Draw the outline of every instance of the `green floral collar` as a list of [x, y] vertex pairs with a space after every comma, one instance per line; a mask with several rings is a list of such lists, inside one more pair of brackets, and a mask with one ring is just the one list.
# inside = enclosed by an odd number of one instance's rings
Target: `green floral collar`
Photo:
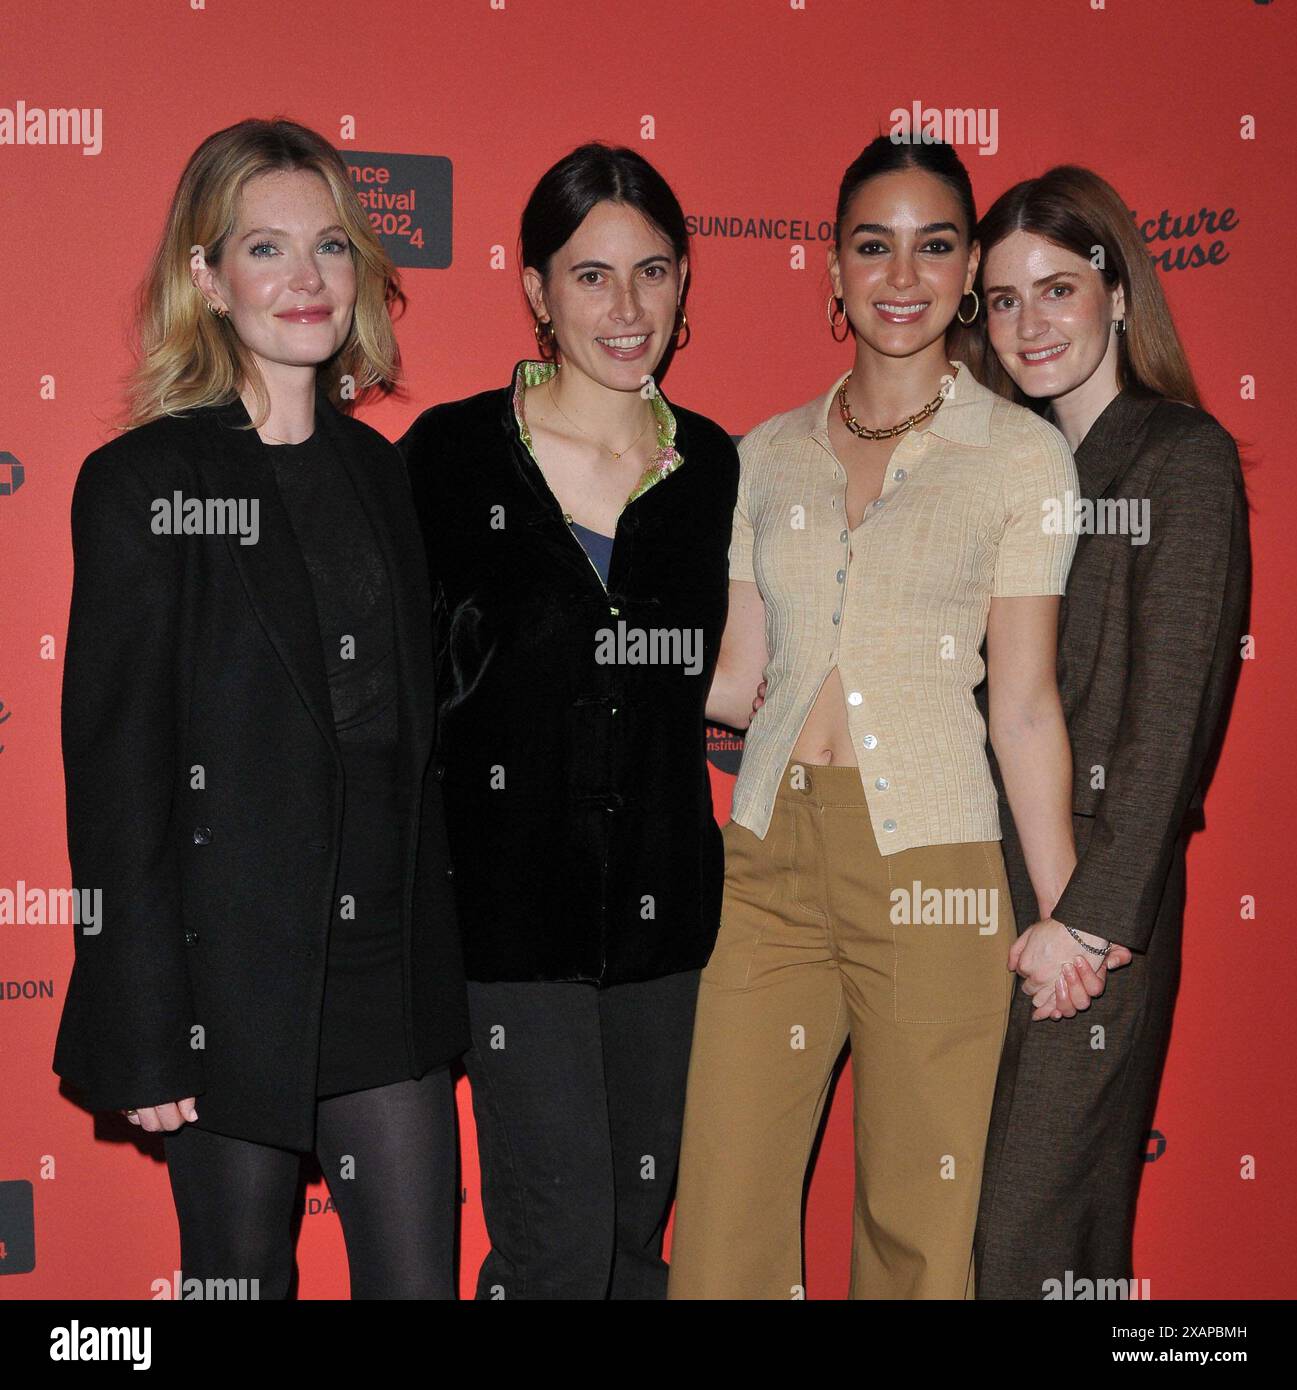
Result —
[[[654, 391], [650, 399], [657, 420], [657, 449], [626, 502], [627, 506], [681, 466], [684, 460], [674, 445], [677, 427], [675, 418], [661, 392]], [[524, 413], [525, 387], [539, 385], [553, 377], [559, 368], [554, 362], [524, 359], [518, 363], [514, 376], [513, 409], [520, 436], [532, 457], [538, 464]]]

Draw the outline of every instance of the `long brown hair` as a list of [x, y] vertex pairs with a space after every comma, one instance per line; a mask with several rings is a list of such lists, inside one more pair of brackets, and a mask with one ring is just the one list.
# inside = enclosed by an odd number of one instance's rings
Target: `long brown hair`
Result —
[[1199, 394], [1155, 269], [1124, 200], [1109, 183], [1089, 169], [1064, 164], [1010, 188], [988, 210], [976, 228], [982, 254], [975, 286], [983, 300], [977, 319], [964, 331], [958, 350], [980, 381], [1001, 395], [1022, 404], [1032, 404], [1002, 366], [990, 344], [986, 326], [983, 277], [988, 251], [1016, 230], [1037, 235], [1095, 264], [1109, 290], [1120, 284], [1125, 296], [1125, 333], [1118, 335], [1117, 377], [1119, 389], [1158, 396], [1202, 408]]
[[253, 391], [262, 424], [271, 407], [261, 373], [229, 322], [206, 312], [201, 294], [190, 280], [191, 246], [203, 245], [207, 265], [217, 265], [236, 223], [240, 194], [248, 180], [269, 172], [304, 170], [318, 174], [327, 184], [351, 244], [358, 289], [350, 334], [338, 352], [319, 368], [320, 379], [333, 403], [345, 412], [372, 394], [389, 394], [398, 384], [400, 359], [392, 323], [392, 310], [404, 301], [397, 272], [358, 201], [342, 158], [323, 136], [293, 121], [249, 119], [208, 136], [190, 158], [173, 197], [162, 237], [139, 295], [135, 326], [137, 365], [130, 384], [128, 426], [237, 398], [246, 383]]

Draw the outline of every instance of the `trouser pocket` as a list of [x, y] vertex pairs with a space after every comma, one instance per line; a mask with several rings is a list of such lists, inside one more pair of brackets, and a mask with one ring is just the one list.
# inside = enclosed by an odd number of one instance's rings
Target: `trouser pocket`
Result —
[[1012, 905], [998, 841], [920, 847], [890, 857], [890, 912], [894, 949], [894, 997], [896, 1022], [958, 1022], [1004, 1011], [1011, 995], [1012, 980], [1006, 961], [1015, 932]]

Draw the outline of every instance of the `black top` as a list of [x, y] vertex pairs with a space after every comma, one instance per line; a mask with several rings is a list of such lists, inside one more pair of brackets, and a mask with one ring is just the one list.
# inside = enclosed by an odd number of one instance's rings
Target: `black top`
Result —
[[[509, 386], [427, 410], [401, 439], [430, 562], [439, 657], [438, 757], [444, 762], [447, 816], [468, 977], [477, 980], [589, 980], [607, 984], [652, 979], [705, 964], [718, 928], [723, 875], [722, 846], [713, 814], [705, 745], [705, 704], [727, 612], [729, 546], [738, 475], [737, 449], [724, 429], [699, 414], [672, 405], [681, 464], [628, 503], [618, 519], [606, 591], [519, 433]], [[657, 661], [636, 660], [637, 633], [658, 642]]]
[[344, 767], [344, 807], [335, 910], [329, 938], [317, 1089], [321, 1096], [406, 1079], [411, 1074], [405, 1046], [400, 956], [401, 833], [396, 798], [398, 733], [391, 605], [386, 570], [367, 519], [345, 470], [318, 427], [302, 444], [265, 446], [311, 581], [333, 716]]

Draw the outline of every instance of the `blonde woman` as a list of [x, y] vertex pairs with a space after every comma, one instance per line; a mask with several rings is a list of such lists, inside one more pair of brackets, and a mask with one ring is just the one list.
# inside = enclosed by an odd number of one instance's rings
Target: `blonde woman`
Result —
[[128, 429], [85, 460], [71, 504], [75, 567], [63, 689], [63, 744], [73, 882], [103, 890], [102, 930], [80, 933], [53, 1066], [95, 1111], [121, 1111], [144, 1131], [161, 1132], [179, 1221], [185, 1280], [242, 1280], [250, 1297], [286, 1297], [293, 1279], [292, 1230], [301, 1154], [317, 1154], [345, 1233], [353, 1297], [452, 1298], [455, 1143], [449, 1062], [467, 1045], [466, 1003], [450, 887], [440, 789], [430, 762], [434, 712], [426, 565], [399, 453], [349, 413], [355, 396], [392, 389], [399, 361], [388, 309], [400, 297], [395, 273], [357, 203], [341, 159], [322, 137], [292, 122], [246, 121], [208, 137], [185, 167], [140, 305], [141, 354]]

